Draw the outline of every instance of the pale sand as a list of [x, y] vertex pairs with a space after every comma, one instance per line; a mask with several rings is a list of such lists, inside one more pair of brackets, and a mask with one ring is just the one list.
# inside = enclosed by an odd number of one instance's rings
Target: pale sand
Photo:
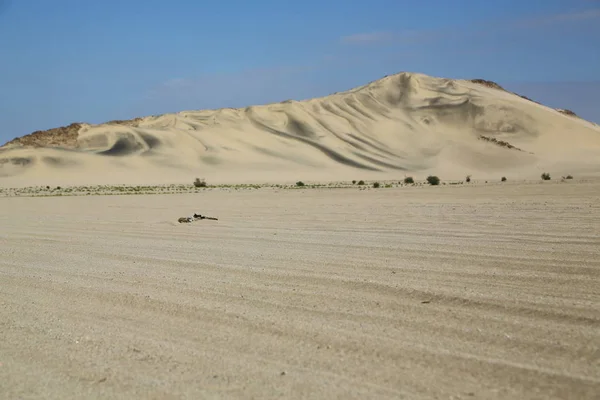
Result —
[[[78, 150], [12, 148], [0, 150], [0, 186], [125, 184], [191, 183], [196, 177], [205, 178], [210, 184], [233, 183], [291, 183], [302, 180], [398, 179], [409, 173], [423, 179], [430, 173], [447, 180], [460, 179], [469, 174], [485, 179], [498, 179], [503, 175], [515, 179], [537, 179], [543, 171], [556, 176], [574, 174], [580, 176], [600, 176], [600, 127], [591, 123], [503, 91], [467, 81], [445, 79], [414, 73], [400, 73], [345, 92], [304, 101], [293, 101], [235, 109], [187, 111], [143, 118], [132, 126], [110, 124], [84, 125], [78, 132]], [[478, 139], [480, 135], [508, 142], [524, 151], [509, 149]]]
[[[172, 195], [36, 198], [0, 198], [0, 398], [172, 399], [231, 398], [408, 399], [597, 399], [600, 392], [600, 182], [554, 182], [484, 186], [450, 186], [369, 190], [211, 191], [196, 195]], [[179, 225], [177, 218], [197, 212], [220, 219]]]

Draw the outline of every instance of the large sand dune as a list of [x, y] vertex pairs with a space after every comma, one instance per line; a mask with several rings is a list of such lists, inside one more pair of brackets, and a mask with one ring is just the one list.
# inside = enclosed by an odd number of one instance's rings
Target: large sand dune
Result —
[[[569, 173], [593, 175], [600, 173], [600, 128], [592, 123], [536, 103], [501, 89], [470, 81], [438, 78], [412, 73], [399, 73], [346, 92], [304, 101], [293, 101], [236, 109], [189, 111], [97, 125], [76, 124], [57, 133], [37, 135], [38, 143], [61, 147], [30, 148], [24, 138], [0, 149], [0, 185], [111, 183], [171, 183], [190, 182], [196, 175], [214, 182], [280, 181], [399, 177], [407, 173], [436, 174], [446, 178], [458, 178], [468, 174], [484, 176], [538, 177], [543, 170], [558, 175]], [[510, 143], [514, 148], [503, 147], [480, 136]]]
[[[104, 196], [42, 198], [0, 198], [0, 399], [210, 399], [597, 399], [600, 392], [600, 183], [578, 181], [519, 184], [508, 181], [505, 185], [472, 185], [363, 190], [208, 191], [194, 195]], [[219, 217], [219, 221], [176, 224], [177, 218], [195, 211]]]

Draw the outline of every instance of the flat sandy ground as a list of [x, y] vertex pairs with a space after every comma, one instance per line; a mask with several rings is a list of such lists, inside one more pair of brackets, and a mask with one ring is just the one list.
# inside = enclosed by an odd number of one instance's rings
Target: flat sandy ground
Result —
[[[600, 388], [600, 182], [553, 182], [549, 183], [383, 189], [226, 190], [187, 195], [105, 196], [46, 198], [0, 198], [0, 398], [5, 399], [157, 399], [202, 398], [437, 399], [598, 399]], [[197, 211], [220, 219], [178, 225], [177, 218]]]

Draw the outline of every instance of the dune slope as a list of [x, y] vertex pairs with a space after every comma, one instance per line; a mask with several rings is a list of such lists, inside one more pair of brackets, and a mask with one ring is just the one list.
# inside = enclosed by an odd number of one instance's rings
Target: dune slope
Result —
[[600, 171], [600, 127], [562, 110], [555, 110], [504, 90], [491, 82], [480, 80], [453, 80], [405, 72], [386, 77], [361, 87], [321, 98], [232, 109], [189, 111], [95, 125], [80, 123], [19, 138], [0, 148], [0, 183], [46, 182], [50, 180], [66, 183], [188, 182], [192, 177], [202, 176], [213, 181], [289, 181], [297, 179], [351, 179], [355, 177], [397, 177], [409, 173], [434, 173], [450, 178], [473, 173], [494, 176], [504, 173], [522, 177], [537, 177], [542, 170], [560, 174], [568, 173], [595, 174]]

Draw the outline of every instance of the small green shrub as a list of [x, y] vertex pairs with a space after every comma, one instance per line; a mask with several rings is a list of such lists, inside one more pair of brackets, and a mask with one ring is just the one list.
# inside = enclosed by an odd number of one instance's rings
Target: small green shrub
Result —
[[565, 179], [573, 179], [573, 176], [571, 175], [567, 175], [567, 176], [563, 178]]
[[374, 182], [373, 184], [373, 188], [378, 188], [380, 187], [380, 183], [378, 182]]
[[352, 180], [352, 184], [356, 184], [357, 181], [356, 180]]
[[301, 187], [306, 185], [301, 181], [298, 181], [297, 183], [296, 181], [296, 186]]
[[361, 180], [356, 184], [360, 185], [364, 185], [366, 183], [362, 180]]
[[414, 181], [413, 177], [405, 177], [404, 182], [406, 184], [414, 184]]
[[196, 178], [194, 182], [194, 186], [197, 187], [207, 187], [207, 185], [204, 179], [202, 179]]
[[439, 185], [440, 181], [439, 177], [435, 176], [428, 176], [426, 180], [431, 185]]
[[504, 182], [508, 179], [506, 177], [502, 177], [501, 180], [503, 182]]
[[471, 179], [471, 175], [466, 176], [466, 179], [465, 179], [467, 183], [470, 183]]
[[550, 174], [545, 172], [541, 174], [541, 179], [544, 180], [550, 180], [551, 178]]

